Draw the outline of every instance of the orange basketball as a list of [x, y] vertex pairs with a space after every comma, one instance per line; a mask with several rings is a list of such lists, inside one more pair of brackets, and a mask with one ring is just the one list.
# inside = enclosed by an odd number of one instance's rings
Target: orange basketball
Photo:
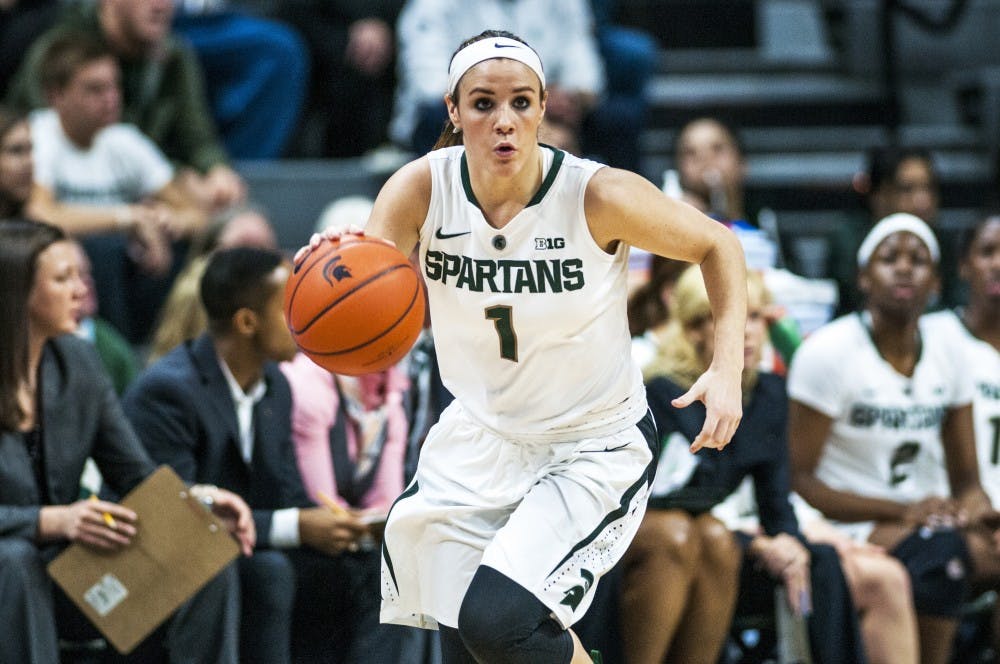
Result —
[[419, 275], [410, 262], [399, 250], [380, 240], [364, 236], [348, 235], [336, 241], [325, 240], [295, 267], [286, 285], [284, 297], [285, 318], [292, 335], [302, 352], [319, 365], [334, 373], [349, 375], [359, 375], [384, 370], [399, 361], [414, 344], [423, 326], [425, 310], [423, 286]]

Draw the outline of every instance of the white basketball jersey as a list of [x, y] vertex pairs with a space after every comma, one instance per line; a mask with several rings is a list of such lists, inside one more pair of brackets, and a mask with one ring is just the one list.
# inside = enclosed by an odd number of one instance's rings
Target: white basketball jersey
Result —
[[926, 316], [928, 321], [941, 326], [946, 330], [943, 334], [950, 334], [964, 350], [963, 368], [971, 374], [974, 383], [973, 412], [981, 484], [988, 494], [994, 506], [1000, 506], [1000, 352], [990, 344], [974, 336], [953, 312], [944, 311]]
[[476, 421], [506, 437], [555, 440], [599, 436], [636, 423], [646, 412], [645, 392], [638, 367], [631, 362], [626, 312], [628, 247], [622, 244], [612, 256], [601, 249], [592, 238], [584, 215], [584, 194], [589, 179], [602, 165], [549, 148], [541, 149], [545, 158], [543, 184], [528, 205], [500, 230], [485, 220], [472, 191], [462, 146], [433, 151], [428, 156], [432, 174], [432, 193], [428, 215], [420, 231], [420, 257], [429, 297], [435, 344], [443, 382]]
[[880, 356], [860, 315], [851, 314], [831, 322], [808, 337], [795, 354], [788, 376], [788, 396], [829, 416], [834, 421], [816, 470], [817, 477], [832, 488], [876, 498], [912, 502], [934, 495], [950, 496], [941, 436], [943, 418], [948, 409], [970, 403], [973, 387], [960, 361], [955, 343], [936, 327], [921, 322], [922, 351], [912, 377], [902, 375]]

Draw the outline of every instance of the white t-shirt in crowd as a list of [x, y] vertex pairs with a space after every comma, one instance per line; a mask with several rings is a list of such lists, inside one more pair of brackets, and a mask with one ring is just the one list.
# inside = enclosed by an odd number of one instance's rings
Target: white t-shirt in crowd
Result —
[[157, 146], [134, 126], [122, 123], [111, 125], [98, 132], [89, 148], [81, 148], [67, 138], [55, 109], [41, 109], [31, 114], [30, 121], [33, 144], [35, 182], [51, 191], [57, 201], [84, 205], [107, 206], [137, 203], [163, 189], [174, 177], [173, 167]]

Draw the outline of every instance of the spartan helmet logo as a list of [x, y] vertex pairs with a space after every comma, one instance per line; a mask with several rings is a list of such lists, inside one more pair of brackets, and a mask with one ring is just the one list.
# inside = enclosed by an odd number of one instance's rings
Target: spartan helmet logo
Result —
[[337, 255], [327, 262], [323, 268], [323, 278], [332, 286], [336, 286], [335, 281], [339, 282], [344, 279], [352, 277], [349, 267], [340, 263], [341, 256]]
[[568, 606], [572, 609], [576, 610], [586, 593], [592, 587], [594, 580], [594, 575], [588, 570], [581, 568], [580, 573], [583, 583], [564, 591], [564, 597], [559, 603]]

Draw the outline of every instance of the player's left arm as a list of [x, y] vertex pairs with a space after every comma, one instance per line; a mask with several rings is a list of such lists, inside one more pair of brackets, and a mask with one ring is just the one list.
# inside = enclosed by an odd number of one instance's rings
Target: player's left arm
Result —
[[707, 412], [704, 426], [692, 445], [692, 452], [705, 446], [721, 449], [729, 442], [739, 423], [742, 413], [740, 380], [743, 368], [743, 353], [746, 318], [747, 283], [745, 261], [740, 243], [732, 232], [687, 204], [669, 198], [645, 179], [631, 172], [603, 167], [592, 177], [585, 194], [585, 208], [589, 226], [596, 243], [607, 251], [613, 251], [620, 241], [660, 255], [701, 265], [715, 325], [715, 349], [711, 365], [686, 394], [673, 401], [676, 407], [684, 407], [698, 399], [705, 403]]

